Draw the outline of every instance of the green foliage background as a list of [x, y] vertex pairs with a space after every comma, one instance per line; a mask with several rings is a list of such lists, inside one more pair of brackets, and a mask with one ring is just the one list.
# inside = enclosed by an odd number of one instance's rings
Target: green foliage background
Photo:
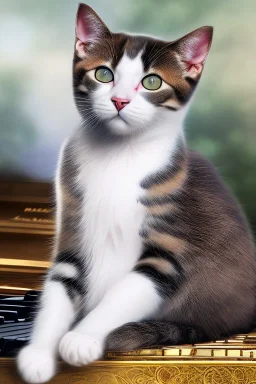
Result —
[[[130, 0], [91, 0], [87, 2], [97, 11], [112, 30], [155, 35], [171, 41], [202, 25], [213, 25], [215, 29], [213, 45], [198, 89], [194, 98], [194, 102], [186, 121], [186, 129], [188, 141], [191, 147], [199, 151], [212, 160], [237, 196], [247, 213], [254, 230], [256, 232], [256, 204], [255, 200], [256, 188], [256, 140], [255, 125], [256, 109], [255, 100], [256, 76], [255, 65], [256, 59], [255, 24], [256, 0], [247, 0], [243, 2], [239, 0], [174, 0]], [[41, 1], [27, 0], [0, 0], [0, 5], [3, 10], [0, 17], [0, 50], [4, 49], [4, 60], [0, 64], [0, 108], [1, 130], [0, 153], [0, 172], [18, 175], [29, 178], [33, 177], [40, 178], [41, 173], [29, 175], [23, 170], [21, 159], [25, 157], [29, 147], [37, 146], [42, 133], [42, 127], [28, 112], [28, 108], [21, 107], [20, 101], [29, 96], [30, 89], [28, 85], [32, 78], [33, 70], [28, 64], [35, 57], [46, 58], [54, 55], [63, 58], [63, 65], [68, 65], [71, 74], [71, 64], [74, 34], [74, 23], [77, 4], [71, 0], [66, 1], [48, 0]], [[72, 126], [72, 115], [65, 115], [66, 106], [72, 103], [71, 98], [65, 100], [60, 94], [56, 101], [65, 119]], [[55, 147], [51, 148], [54, 153], [48, 173], [42, 172], [41, 179], [48, 179], [52, 177], [59, 144], [57, 139]], [[15, 51], [18, 45], [15, 38], [25, 36], [29, 42], [16, 58]], [[47, 69], [56, 77], [60, 69], [59, 65]], [[52, 92], [53, 82], [49, 82], [44, 98]], [[59, 77], [55, 85], [59, 87], [64, 77]], [[43, 170], [46, 166], [42, 155], [40, 160]], [[70, 86], [66, 91], [71, 93], [71, 75], [69, 78]], [[51, 110], [46, 108], [45, 113], [51, 115]], [[24, 56], [30, 57], [24, 65]], [[51, 136], [56, 131], [52, 127]], [[7, 25], [16, 26], [14, 30]]]

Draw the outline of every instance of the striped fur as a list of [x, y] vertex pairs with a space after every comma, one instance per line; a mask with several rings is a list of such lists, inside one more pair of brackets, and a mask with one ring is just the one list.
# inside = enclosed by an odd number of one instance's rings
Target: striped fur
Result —
[[[82, 119], [81, 125], [63, 146], [59, 161], [56, 180], [57, 222], [53, 264], [46, 280], [40, 308], [34, 327], [31, 343], [20, 352], [18, 359], [19, 370], [26, 381], [36, 383], [48, 381], [55, 374], [55, 363], [58, 352], [67, 363], [77, 366], [85, 365], [101, 357], [106, 348], [123, 350], [167, 344], [192, 343], [218, 338], [240, 331], [248, 331], [255, 321], [255, 303], [256, 268], [255, 247], [247, 222], [237, 202], [225, 186], [212, 165], [201, 156], [187, 149], [183, 131], [183, 121], [202, 72], [211, 43], [212, 27], [202, 27], [174, 42], [167, 42], [146, 36], [135, 36], [122, 33], [111, 33], [96, 13], [88, 6], [80, 4], [77, 17], [73, 75], [74, 98]], [[154, 74], [161, 77], [161, 87], [155, 91], [143, 88], [143, 78]], [[112, 81], [104, 83], [95, 77], [98, 66], [106, 66], [113, 75]], [[118, 112], [111, 98], [126, 99], [126, 106]]]

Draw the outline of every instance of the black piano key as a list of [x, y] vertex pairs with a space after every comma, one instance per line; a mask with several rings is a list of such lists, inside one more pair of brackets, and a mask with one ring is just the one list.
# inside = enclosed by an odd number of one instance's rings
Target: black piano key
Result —
[[18, 317], [20, 321], [25, 320], [29, 320], [33, 319], [38, 309], [38, 303], [35, 299], [35, 301], [27, 300], [20, 300], [16, 297], [15, 299], [11, 298], [10, 301], [8, 298], [2, 299], [0, 297], [0, 310], [3, 309], [12, 309], [12, 307], [5, 307], [8, 306], [14, 306], [18, 313]]
[[0, 328], [0, 333], [1, 331], [1, 330], [12, 329], [25, 329], [32, 326], [33, 323], [28, 321], [26, 322], [10, 323], [3, 324]]
[[0, 356], [10, 357], [15, 356], [18, 350], [30, 340], [31, 336], [32, 327], [32, 323], [27, 323], [18, 323], [6, 324], [0, 327]]
[[18, 322], [18, 312], [16, 311], [4, 310], [0, 310], [0, 316], [3, 316], [4, 318], [4, 322], [10, 321], [14, 322]]
[[7, 339], [8, 338], [24, 336], [29, 336], [31, 333], [32, 327], [29, 327], [25, 329], [13, 329], [2, 331], [0, 333], [0, 339], [3, 338]]
[[27, 317], [28, 317], [30, 311], [27, 310], [26, 307], [22, 306], [12, 305], [6, 304], [8, 305], [0, 304], [0, 312], [4, 310], [5, 311], [16, 311], [18, 315], [18, 318], [19, 320], [24, 319]]
[[32, 291], [28, 291], [25, 295], [24, 300], [29, 300], [33, 301], [38, 300], [40, 295], [40, 291], [30, 290]]
[[7, 343], [7, 341], [11, 341], [15, 340], [20, 336], [16, 335], [8, 335], [4, 337], [3, 336], [3, 341], [4, 339]]
[[30, 291], [24, 296], [0, 296], [0, 357], [13, 357], [17, 354], [19, 349], [23, 346], [30, 340], [31, 336], [33, 323], [32, 319], [36, 313], [38, 307], [40, 292], [38, 291]]
[[17, 298], [13, 299], [6, 298], [2, 299], [0, 295], [0, 304], [7, 305], [5, 304], [14, 305], [23, 306], [27, 307], [31, 307], [36, 308], [37, 306], [37, 302], [34, 300], [18, 300]]
[[23, 296], [10, 296], [2, 295], [1, 293], [0, 297], [1, 299], [8, 300], [17, 300], [21, 301], [25, 299], [24, 298]]

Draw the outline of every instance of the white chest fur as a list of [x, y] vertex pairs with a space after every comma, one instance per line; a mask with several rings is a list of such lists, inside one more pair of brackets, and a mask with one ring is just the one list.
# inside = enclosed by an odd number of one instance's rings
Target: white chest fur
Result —
[[81, 224], [81, 245], [89, 265], [87, 305], [88, 310], [94, 308], [107, 290], [133, 268], [141, 253], [143, 245], [139, 235], [139, 231], [145, 216], [145, 209], [137, 200], [144, 192], [140, 185], [141, 179], [164, 166], [168, 160], [174, 143], [163, 138], [157, 142], [151, 141], [131, 143], [116, 147], [95, 149], [88, 146], [81, 151], [79, 182], [85, 193], [85, 199], [83, 207], [83, 218]]

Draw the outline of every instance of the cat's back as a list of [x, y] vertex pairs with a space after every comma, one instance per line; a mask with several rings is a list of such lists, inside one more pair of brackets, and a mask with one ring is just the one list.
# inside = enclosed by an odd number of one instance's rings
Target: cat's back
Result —
[[[255, 312], [256, 304], [256, 264], [255, 247], [252, 235], [245, 217], [237, 201], [222, 180], [216, 169], [207, 159], [195, 152], [187, 152], [187, 178], [182, 188], [176, 196], [175, 201], [178, 214], [175, 218], [175, 231], [187, 244], [186, 250], [181, 256], [186, 276], [183, 289], [170, 302], [170, 306], [165, 309], [168, 313], [167, 317], [172, 321], [184, 322], [184, 312], [186, 316], [185, 321], [192, 322], [205, 328], [209, 333], [209, 338], [214, 339], [221, 328], [225, 332], [228, 326], [233, 330], [245, 327]], [[216, 328], [211, 325], [213, 316]]]
[[231, 191], [227, 186], [216, 169], [211, 162], [197, 152], [189, 151], [187, 158], [187, 177], [180, 195], [179, 204], [181, 204], [183, 212], [187, 212], [183, 219], [189, 229], [189, 234], [192, 243], [199, 247], [203, 246], [210, 256], [221, 254], [231, 259], [239, 258], [254, 264], [256, 261], [254, 240], [246, 218], [237, 200]]
[[221, 216], [227, 214], [242, 226], [244, 226], [246, 231], [249, 231], [247, 220], [242, 210], [238, 201], [221, 176], [220, 173], [210, 161], [196, 151], [188, 151], [187, 156], [187, 178], [184, 187], [185, 190], [189, 199], [193, 199], [196, 204], [197, 208], [204, 208], [208, 205], [209, 209], [215, 207], [215, 210], [222, 209], [218, 212]]

